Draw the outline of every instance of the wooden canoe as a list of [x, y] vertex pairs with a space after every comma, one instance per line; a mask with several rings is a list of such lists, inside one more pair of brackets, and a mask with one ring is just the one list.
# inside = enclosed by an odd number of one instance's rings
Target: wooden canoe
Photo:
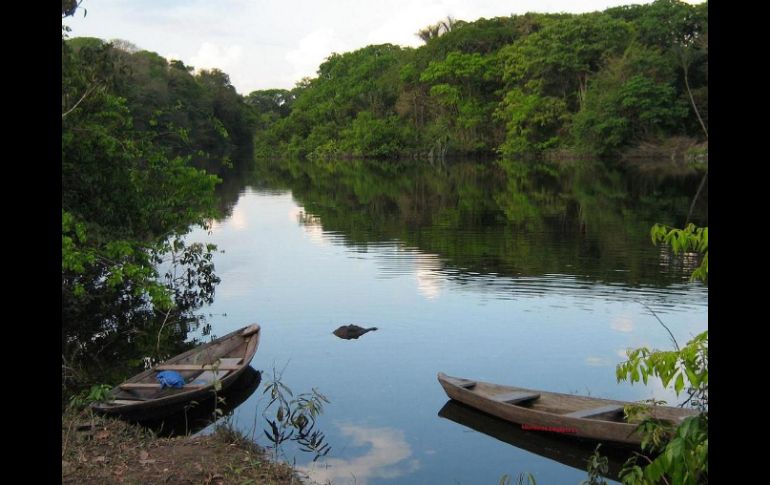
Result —
[[186, 405], [181, 412], [156, 419], [144, 419], [140, 422], [145, 428], [149, 428], [159, 436], [168, 437], [194, 434], [212, 424], [222, 417], [227, 416], [252, 396], [261, 383], [261, 373], [250, 366], [246, 366], [244, 371], [238, 376], [234, 382], [225, 389], [215, 394], [210, 392], [208, 397], [202, 400], [196, 400], [196, 405]]
[[[211, 342], [187, 351], [130, 378], [113, 389], [110, 400], [91, 405], [95, 411], [138, 421], [157, 419], [180, 412], [192, 401], [202, 401], [210, 397], [215, 392], [224, 391], [245, 371], [255, 354], [260, 340], [260, 325], [254, 324], [230, 333]], [[183, 388], [162, 388], [156, 378], [157, 373], [164, 370], [173, 370], [180, 373], [186, 380]]]
[[[636, 424], [626, 422], [624, 415], [624, 406], [635, 403], [543, 391], [496, 384], [449, 376], [439, 372], [438, 380], [450, 398], [507, 421], [519, 424], [525, 430], [553, 432], [598, 441], [640, 445], [641, 437], [636, 431]], [[677, 424], [687, 417], [698, 414], [696, 410], [675, 407], [659, 406], [651, 406], [648, 411], [653, 417]]]
[[[585, 472], [587, 462], [594, 453], [596, 446], [595, 441], [579, 439], [564, 439], [561, 435], [523, 430], [519, 424], [512, 423], [470, 407], [455, 400], [449, 399], [437, 415], [451, 421], [515, 447]], [[619, 480], [619, 474], [625, 462], [632, 456], [635, 450], [632, 445], [608, 446], [601, 447], [601, 455], [607, 458], [608, 471], [604, 476], [613, 480]]]

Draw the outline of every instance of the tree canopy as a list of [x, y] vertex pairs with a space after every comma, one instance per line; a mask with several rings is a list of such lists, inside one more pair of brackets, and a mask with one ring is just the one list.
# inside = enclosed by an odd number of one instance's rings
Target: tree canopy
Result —
[[350, 53], [333, 54], [318, 68], [317, 77], [301, 81], [291, 93], [291, 102], [281, 111], [264, 104], [254, 105], [261, 114], [271, 113], [258, 128], [257, 143], [259, 153], [326, 156], [352, 155], [392, 158], [439, 154], [520, 156], [555, 149], [571, 149], [597, 155], [613, 155], [641, 143], [658, 143], [670, 137], [685, 137], [700, 142], [708, 119], [708, 26], [707, 3], [691, 5], [675, 0], [658, 0], [650, 4], [618, 7], [586, 14], [526, 14], [467, 22], [447, 18], [418, 32], [425, 44], [415, 49], [389, 45], [369, 46]]

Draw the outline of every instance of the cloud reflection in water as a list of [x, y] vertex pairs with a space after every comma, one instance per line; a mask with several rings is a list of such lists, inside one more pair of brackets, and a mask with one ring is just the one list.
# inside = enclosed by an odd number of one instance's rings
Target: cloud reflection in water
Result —
[[429, 300], [437, 298], [440, 294], [445, 276], [441, 274], [442, 267], [442, 263], [437, 255], [426, 253], [415, 253], [415, 276], [417, 280], [418, 288], [418, 292], [425, 298]]
[[616, 331], [624, 333], [632, 333], [635, 329], [635, 325], [632, 317], [628, 315], [616, 315], [612, 320], [611, 324], [611, 328]]
[[322, 484], [331, 483], [338, 485], [353, 483], [360, 485], [366, 485], [370, 479], [381, 478], [392, 479], [411, 473], [419, 468], [419, 461], [415, 459], [409, 460], [412, 450], [405, 438], [403, 431], [390, 428], [371, 428], [347, 424], [339, 426], [343, 435], [351, 438], [354, 446], [371, 446], [369, 450], [361, 456], [344, 459], [338, 458], [327, 458], [306, 467], [298, 467], [300, 472], [307, 474], [313, 482]]
[[290, 219], [296, 220], [302, 228], [311, 242], [321, 245], [327, 245], [330, 243], [322, 225], [320, 217], [310, 213], [305, 212], [304, 208], [299, 207], [292, 209], [289, 213]]

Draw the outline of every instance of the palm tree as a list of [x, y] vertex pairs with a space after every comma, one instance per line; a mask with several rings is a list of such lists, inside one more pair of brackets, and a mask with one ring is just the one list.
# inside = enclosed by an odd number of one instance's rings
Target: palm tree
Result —
[[419, 30], [415, 35], [421, 38], [426, 43], [431, 39], [436, 38], [443, 34], [452, 30], [456, 26], [457, 22], [453, 17], [447, 16], [445, 20], [443, 20]]

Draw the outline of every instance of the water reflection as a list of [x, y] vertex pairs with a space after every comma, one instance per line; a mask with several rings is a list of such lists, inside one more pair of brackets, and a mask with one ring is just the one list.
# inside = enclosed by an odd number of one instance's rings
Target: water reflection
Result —
[[306, 212], [301, 208], [297, 208], [289, 213], [290, 217], [297, 221], [303, 229], [307, 236], [311, 241], [320, 245], [324, 245], [329, 243], [329, 237], [325, 234], [319, 217], [315, 215]]
[[[683, 225], [691, 197], [701, 177], [696, 171], [648, 174], [627, 168], [625, 172], [600, 163], [530, 164], [510, 160], [485, 163], [457, 162], [440, 171], [418, 163], [389, 170], [374, 162], [350, 161], [336, 163], [334, 175], [312, 162], [301, 163], [285, 162], [292, 169], [281, 172], [271, 165], [271, 172], [260, 176], [275, 179], [278, 172], [281, 183], [288, 186], [301, 209], [291, 217], [296, 217], [313, 240], [339, 244], [365, 252], [389, 247], [389, 258], [384, 262], [383, 275], [404, 273], [417, 263], [419, 292], [432, 300], [442, 291], [436, 274], [447, 275], [451, 270], [458, 279], [503, 275], [511, 277], [572, 275], [579, 283], [587, 281], [618, 282], [652, 286], [684, 282], [698, 258], [673, 256], [666, 247], [652, 248], [648, 234], [653, 223]], [[703, 225], [709, 224], [705, 199], [694, 215], [694, 222]], [[424, 259], [416, 260], [412, 254], [417, 251]]]
[[307, 467], [299, 467], [300, 472], [304, 473], [315, 483], [323, 484], [330, 483], [337, 485], [348, 484], [365, 485], [375, 479], [393, 479], [410, 474], [419, 468], [420, 464], [418, 460], [409, 458], [412, 456], [412, 450], [404, 435], [403, 431], [391, 428], [373, 428], [348, 424], [344, 424], [339, 427], [342, 435], [349, 438], [353, 447], [370, 447], [364, 454], [344, 459], [340, 458], [328, 458]]
[[[542, 433], [523, 430], [520, 425], [516, 425], [478, 411], [450, 399], [439, 411], [439, 416], [524, 450], [544, 457], [582, 471], [586, 471], [587, 461], [594, 452], [596, 444], [565, 435], [557, 435], [550, 433]], [[612, 447], [602, 446], [601, 454], [608, 457], [609, 472], [607, 478], [617, 479], [624, 462], [632, 455], [632, 449], [621, 447]]]
[[628, 315], [618, 315], [613, 318], [611, 324], [611, 328], [616, 331], [624, 333], [630, 333], [634, 331], [634, 323], [632, 317]]
[[603, 357], [594, 356], [590, 356], [585, 358], [585, 364], [589, 366], [593, 366], [598, 367], [614, 365], [614, 362], [612, 362], [608, 359]]
[[[450, 287], [473, 293], [483, 293], [499, 299], [512, 300], [527, 298], [538, 298], [557, 293], [565, 298], [574, 297], [578, 305], [586, 299], [647, 302], [657, 311], [689, 303], [696, 307], [701, 305], [703, 291], [695, 290], [689, 282], [672, 282], [662, 287], [658, 284], [637, 285], [633, 287], [617, 282], [604, 282], [597, 280], [595, 274], [546, 273], [539, 275], [511, 274], [503, 268], [496, 266], [497, 272], [488, 264], [485, 272], [480, 272], [464, 267], [457, 267], [438, 254], [429, 253], [416, 248], [409, 247], [398, 241], [384, 241], [352, 246], [344, 235], [323, 230], [320, 217], [299, 211], [303, 218], [313, 220], [312, 224], [301, 223], [306, 235], [315, 243], [353, 249], [357, 259], [367, 255], [374, 260], [378, 267], [377, 279], [393, 279], [405, 276], [415, 280], [417, 293], [429, 301], [438, 300]], [[620, 317], [613, 324], [613, 329], [622, 332], [632, 332], [634, 324], [630, 317]], [[655, 252], [651, 246], [646, 248], [638, 247], [631, 251], [642, 252]], [[619, 270], [614, 273], [622, 274], [626, 270]]]
[[438, 297], [443, 287], [443, 273], [442, 275], [443, 264], [438, 256], [434, 254], [417, 254], [415, 258], [415, 268], [414, 272], [417, 283], [417, 289], [420, 294], [427, 299], [431, 300]]

